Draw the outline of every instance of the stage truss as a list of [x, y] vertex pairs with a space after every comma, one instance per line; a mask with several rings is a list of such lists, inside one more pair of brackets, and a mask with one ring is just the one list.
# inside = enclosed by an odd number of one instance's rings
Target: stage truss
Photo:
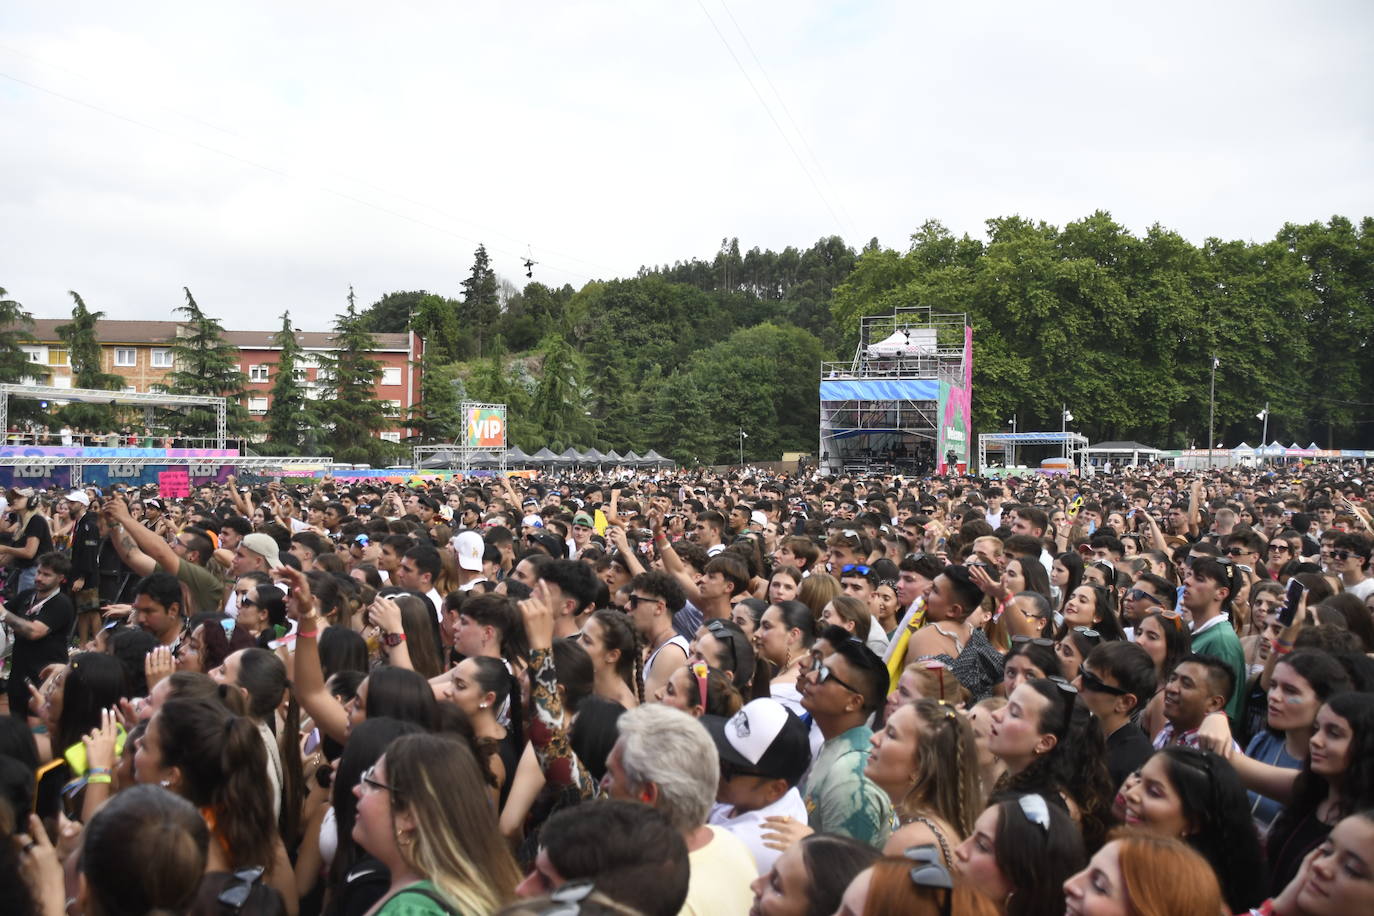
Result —
[[216, 416], [216, 448], [224, 449], [227, 436], [227, 416], [226, 399], [222, 397], [112, 391], [108, 390], [10, 384], [0, 384], [0, 430], [8, 430], [9, 401], [11, 397], [32, 400], [73, 402], [122, 406], [144, 407], [147, 426], [152, 426], [152, 408], [207, 407], [214, 409]]

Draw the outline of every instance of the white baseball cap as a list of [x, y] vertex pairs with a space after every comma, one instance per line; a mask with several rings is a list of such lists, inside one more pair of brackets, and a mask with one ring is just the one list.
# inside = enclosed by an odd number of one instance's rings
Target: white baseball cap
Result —
[[482, 558], [485, 551], [485, 542], [478, 532], [470, 530], [465, 530], [452, 538], [450, 543], [456, 553], [459, 565], [462, 569], [479, 572], [482, 568]]

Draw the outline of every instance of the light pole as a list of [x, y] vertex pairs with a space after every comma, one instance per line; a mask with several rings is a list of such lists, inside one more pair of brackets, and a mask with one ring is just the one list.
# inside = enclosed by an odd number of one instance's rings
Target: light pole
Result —
[[1255, 416], [1263, 421], [1261, 443], [1259, 455], [1261, 464], [1265, 463], [1264, 450], [1267, 446], [1267, 424], [1269, 413], [1269, 405], [1266, 400], [1265, 408]]
[[1216, 372], [1219, 362], [1214, 353], [1211, 358], [1211, 382], [1209, 400], [1209, 424], [1208, 447], [1208, 468], [1211, 469], [1213, 465], [1214, 437], [1215, 382]]
[[739, 433], [739, 463], [742, 468], [744, 464], [743, 455], [743, 449], [744, 439], [748, 438], [748, 434], [740, 426]]
[[1063, 448], [1064, 450], [1063, 457], [1068, 459], [1069, 453], [1069, 448], [1067, 436], [1067, 423], [1074, 419], [1071, 413], [1067, 408], [1066, 404], [1062, 404], [1062, 423], [1061, 432], [1063, 436]]
[[[1005, 463], [1007, 467], [1011, 467], [1015, 466], [1015, 442], [1009, 443], [1004, 453]], [[1010, 421], [1013, 436], [1015, 436], [1017, 429], [1017, 419], [1014, 414]]]

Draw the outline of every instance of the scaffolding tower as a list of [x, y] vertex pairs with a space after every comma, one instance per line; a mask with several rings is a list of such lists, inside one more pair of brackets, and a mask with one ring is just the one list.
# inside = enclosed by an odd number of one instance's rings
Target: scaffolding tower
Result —
[[884, 470], [918, 474], [967, 464], [970, 441], [968, 411], [972, 360], [971, 331], [966, 313], [936, 313], [925, 307], [897, 308], [893, 314], [863, 317], [854, 357], [850, 361], [821, 363], [819, 464], [824, 473], [864, 473]]

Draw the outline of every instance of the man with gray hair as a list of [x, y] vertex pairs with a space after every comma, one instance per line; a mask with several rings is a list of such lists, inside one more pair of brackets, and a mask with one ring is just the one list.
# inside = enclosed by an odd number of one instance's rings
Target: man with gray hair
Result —
[[608, 758], [602, 793], [614, 798], [644, 802], [658, 809], [683, 837], [689, 853], [690, 883], [682, 914], [745, 913], [754, 901], [750, 884], [757, 876], [752, 855], [746, 846], [726, 829], [705, 824], [716, 798], [720, 775], [720, 762], [715, 742], [701, 722], [683, 712], [662, 704], [646, 704], [626, 712], [619, 720], [619, 737]]

